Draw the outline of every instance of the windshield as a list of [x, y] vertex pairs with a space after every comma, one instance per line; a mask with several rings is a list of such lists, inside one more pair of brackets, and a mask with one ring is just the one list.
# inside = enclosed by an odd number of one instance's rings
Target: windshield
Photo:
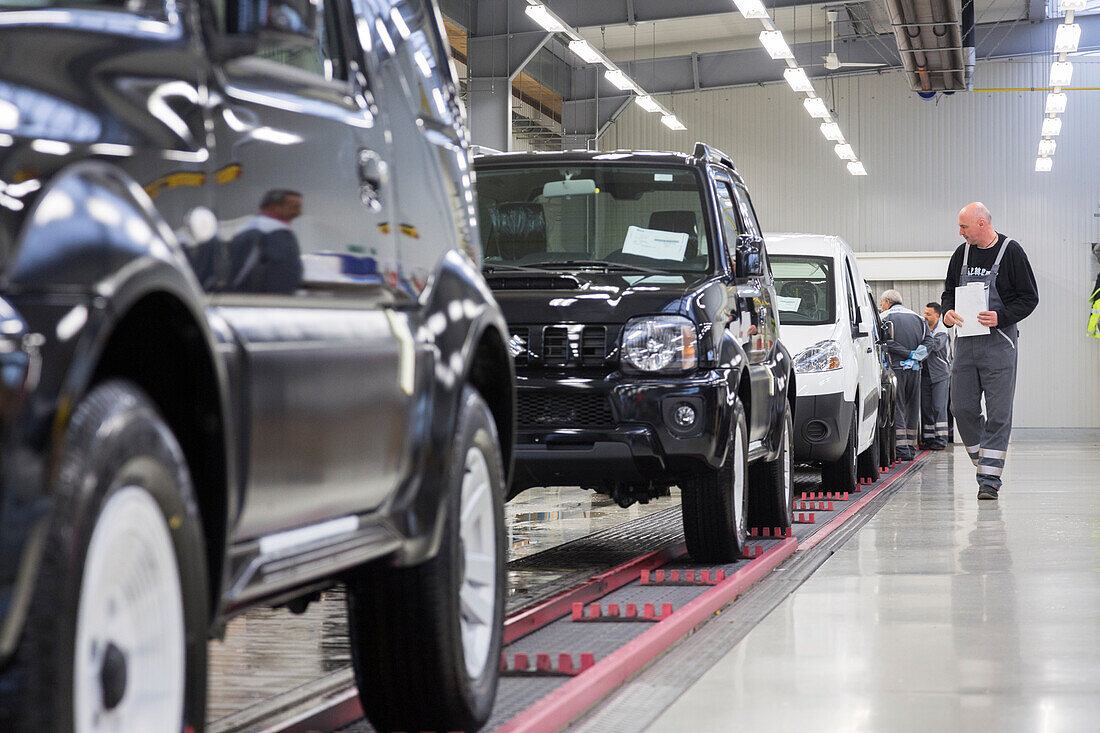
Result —
[[488, 268], [510, 265], [563, 269], [599, 266], [662, 272], [702, 272], [710, 270], [710, 245], [703, 206], [701, 181], [693, 170], [674, 167], [580, 164], [576, 165], [478, 169], [477, 179], [484, 264]]
[[835, 290], [833, 284], [833, 262], [832, 258], [794, 255], [770, 255], [769, 259], [775, 282], [781, 322], [786, 325], [817, 325], [830, 324], [835, 321]]

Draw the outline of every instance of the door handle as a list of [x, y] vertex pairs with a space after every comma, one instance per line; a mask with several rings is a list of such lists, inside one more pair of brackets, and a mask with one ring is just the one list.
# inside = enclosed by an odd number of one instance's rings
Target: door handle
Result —
[[867, 347], [866, 349], [866, 353], [872, 353], [872, 349], [871, 347]]
[[382, 205], [381, 190], [388, 181], [388, 166], [375, 151], [364, 149], [359, 151], [357, 160], [361, 199], [363, 203], [374, 211], [381, 211]]

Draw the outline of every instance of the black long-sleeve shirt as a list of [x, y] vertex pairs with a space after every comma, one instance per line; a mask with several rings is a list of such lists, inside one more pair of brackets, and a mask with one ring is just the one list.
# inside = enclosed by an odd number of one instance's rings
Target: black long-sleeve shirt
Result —
[[[996, 309], [999, 327], [1009, 326], [1022, 320], [1033, 312], [1039, 301], [1036, 279], [1025, 252], [1018, 242], [1013, 241], [1002, 259], [996, 283], [997, 289], [1004, 307]], [[985, 250], [971, 245], [968, 264], [970, 278], [985, 278], [991, 271], [995, 260], [1006, 240], [1005, 234], [998, 234], [998, 242]], [[951, 258], [945, 281], [945, 289], [941, 297], [943, 313], [953, 309], [955, 304], [955, 289], [959, 284], [959, 277], [962, 265], [965, 244], [960, 244]]]

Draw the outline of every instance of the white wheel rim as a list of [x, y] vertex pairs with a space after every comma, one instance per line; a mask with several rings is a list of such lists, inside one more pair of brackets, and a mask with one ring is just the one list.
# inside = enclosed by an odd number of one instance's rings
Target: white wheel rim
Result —
[[487, 665], [496, 614], [497, 585], [496, 520], [489, 468], [486, 458], [479, 448], [471, 446], [466, 455], [461, 495], [460, 532], [463, 570], [460, 588], [461, 616], [461, 633], [466, 669], [472, 679], [480, 678]]
[[743, 536], [745, 531], [745, 514], [743, 505], [745, 490], [745, 460], [741, 426], [738, 422], [735, 428], [734, 465], [734, 479], [733, 492], [735, 525], [739, 536]]
[[[143, 488], [127, 486], [111, 495], [99, 516], [88, 547], [80, 589], [74, 656], [74, 730], [78, 733], [102, 731], [179, 731], [183, 716], [185, 663], [183, 606], [178, 568], [169, 528], [156, 501]], [[125, 683], [121, 687], [107, 669], [120, 659], [124, 659]]]

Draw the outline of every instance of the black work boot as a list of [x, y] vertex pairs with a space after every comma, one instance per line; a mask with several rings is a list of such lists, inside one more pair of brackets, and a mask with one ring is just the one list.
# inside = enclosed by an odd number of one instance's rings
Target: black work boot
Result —
[[980, 486], [978, 491], [977, 498], [980, 500], [998, 500], [999, 489], [997, 487], [987, 486]]

